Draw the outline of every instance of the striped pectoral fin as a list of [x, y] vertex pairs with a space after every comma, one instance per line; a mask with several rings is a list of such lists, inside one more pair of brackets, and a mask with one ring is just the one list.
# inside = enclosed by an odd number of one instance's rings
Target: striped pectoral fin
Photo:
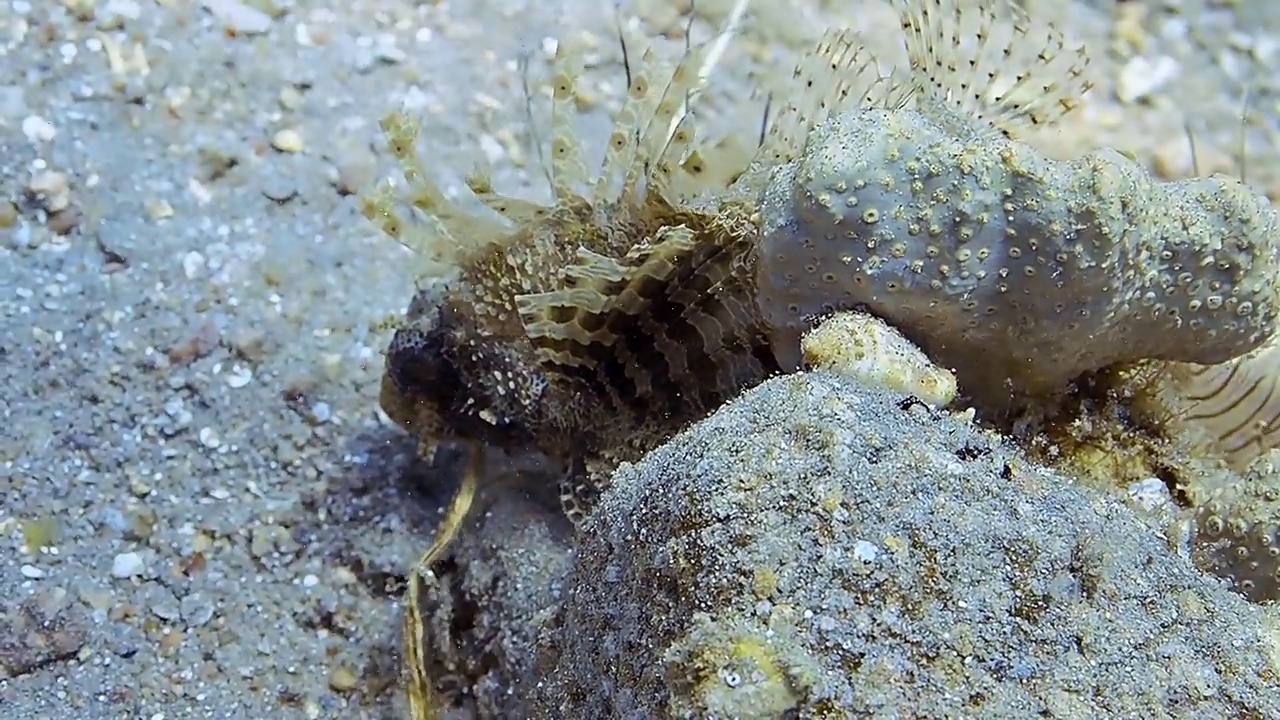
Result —
[[1252, 353], [1221, 364], [1206, 366], [1181, 363], [1161, 364], [1162, 374], [1155, 379], [1155, 399], [1172, 426], [1186, 432], [1193, 443], [1199, 443], [1237, 469], [1244, 469], [1257, 457], [1280, 446], [1280, 342], [1272, 341]]
[[624, 260], [633, 267], [614, 298], [607, 324], [617, 336], [613, 351], [612, 373], [614, 378], [624, 376], [638, 406], [649, 409], [660, 406], [671, 412], [684, 395], [684, 382], [692, 368], [689, 353], [692, 349], [679, 317], [681, 308], [670, 299], [674, 289], [683, 285], [714, 248], [711, 242], [698, 236], [685, 225], [663, 227], [650, 241], [637, 245]]
[[636, 245], [621, 259], [612, 259], [583, 249], [565, 272], [562, 288], [516, 299], [528, 334], [547, 371], [582, 382], [605, 399], [639, 413], [694, 414], [708, 409], [745, 386], [778, 370], [755, 306], [752, 275], [745, 261], [753, 243], [742, 233], [716, 231], [698, 234], [682, 224], [663, 228], [649, 240]]
[[637, 265], [617, 298], [608, 326], [614, 331], [613, 360], [629, 363], [625, 368], [615, 368], [615, 372], [623, 372], [633, 384], [640, 409], [667, 413], [695, 414], [708, 409], [752, 379], [763, 377], [774, 364], [763, 358], [767, 351], [751, 292], [752, 277], [744, 262], [752, 241], [722, 227], [698, 235], [683, 226], [663, 228], [650, 243], [637, 247], [627, 257]]
[[[581, 289], [562, 289], [550, 292], [516, 296], [516, 302], [527, 336], [534, 346], [541, 361], [548, 370], [564, 373], [570, 368], [590, 371], [598, 364], [591, 351], [597, 346], [608, 347], [613, 341], [606, 328], [598, 323], [602, 316], [589, 308], [602, 306], [608, 299], [594, 291]], [[567, 374], [578, 375], [577, 371]]]
[[592, 356], [596, 346], [608, 347], [616, 340], [606, 321], [611, 313], [618, 293], [632, 271], [617, 260], [580, 247], [573, 263], [563, 270], [563, 286], [546, 292], [516, 296], [516, 303], [526, 334], [550, 370], [565, 367], [593, 369], [598, 363]]
[[715, 383], [702, 383], [719, 389], [726, 395], [734, 393], [744, 385], [763, 378], [777, 370], [755, 302], [753, 278], [742, 260], [750, 250], [749, 241], [744, 239], [727, 244], [705, 258], [683, 282], [671, 288], [670, 301], [680, 309], [680, 319], [692, 334], [688, 339], [695, 351], [690, 353], [694, 374], [701, 377], [716, 377]]
[[594, 352], [587, 347], [594, 345], [613, 346], [621, 329], [631, 325], [631, 318], [646, 312], [653, 300], [663, 295], [665, 281], [683, 266], [682, 258], [693, 246], [692, 234], [684, 227], [664, 229], [653, 241], [639, 244], [621, 259], [611, 258], [583, 248], [577, 252], [574, 262], [564, 269], [562, 286], [547, 292], [517, 296], [517, 305], [527, 335], [537, 348], [543, 349], [567, 341], [582, 347], [585, 353]]

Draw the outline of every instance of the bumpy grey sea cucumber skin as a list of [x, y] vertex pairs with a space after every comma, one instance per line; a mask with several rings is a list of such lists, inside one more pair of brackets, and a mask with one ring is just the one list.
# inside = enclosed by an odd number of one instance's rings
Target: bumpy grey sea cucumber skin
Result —
[[1246, 469], [1241, 480], [1216, 490], [1196, 511], [1191, 539], [1191, 557], [1202, 569], [1228, 580], [1237, 591], [1254, 602], [1280, 602], [1280, 450], [1272, 450], [1260, 457]]
[[898, 327], [942, 365], [955, 369], [964, 393], [994, 398], [1056, 392], [1081, 373], [1124, 361], [1158, 359], [1210, 364], [1226, 361], [1258, 347], [1275, 329], [1280, 296], [1276, 214], [1266, 199], [1229, 177], [1200, 178], [1168, 183], [1154, 182], [1135, 161], [1108, 149], [1071, 161], [1048, 160], [1032, 148], [942, 112], [868, 110], [836, 115], [812, 133], [802, 158], [777, 170], [762, 198], [765, 231], [757, 263], [759, 302], [769, 324], [794, 328], [807, 315], [863, 306]]

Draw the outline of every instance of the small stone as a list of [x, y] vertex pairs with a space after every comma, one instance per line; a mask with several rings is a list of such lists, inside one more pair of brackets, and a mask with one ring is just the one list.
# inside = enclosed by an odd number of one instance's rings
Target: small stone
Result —
[[83, 214], [79, 208], [73, 205], [59, 212], [50, 214], [46, 222], [46, 226], [54, 233], [58, 235], [66, 235], [78, 227], [84, 218]]
[[57, 134], [56, 128], [48, 121], [40, 116], [32, 115], [25, 118], [22, 122], [21, 126], [23, 134], [27, 137], [28, 141], [34, 144], [51, 141]]
[[134, 0], [107, 0], [103, 9], [104, 15], [119, 17], [126, 20], [137, 20], [141, 15], [141, 7], [139, 3]]
[[45, 572], [36, 566], [29, 564], [23, 564], [20, 568], [20, 572], [23, 577], [30, 579], [39, 579], [45, 577]]
[[148, 541], [154, 532], [155, 526], [159, 520], [157, 513], [150, 508], [132, 507], [125, 514], [125, 524], [123, 528], [124, 537], [131, 541]]
[[150, 608], [153, 614], [160, 619], [169, 622], [173, 622], [181, 617], [181, 610], [171, 601], [153, 604]]
[[14, 203], [6, 200], [0, 200], [0, 229], [6, 229], [11, 228], [16, 225], [19, 217], [18, 208]]
[[20, 525], [22, 532], [26, 553], [34, 554], [45, 548], [52, 547], [56, 545], [60, 533], [57, 519], [50, 517], [42, 517], [42, 518], [23, 520]]
[[81, 588], [79, 595], [80, 600], [87, 606], [95, 611], [105, 613], [113, 605], [113, 597], [109, 591], [91, 587]]
[[358, 678], [352, 670], [344, 666], [337, 666], [330, 670], [329, 679], [329, 684], [330, 688], [337, 692], [349, 692], [355, 689], [358, 682]]
[[304, 144], [302, 137], [296, 129], [287, 128], [279, 131], [274, 134], [271, 141], [272, 147], [281, 152], [290, 153], [296, 153], [303, 150]]
[[149, 216], [154, 220], [158, 220], [171, 218], [174, 214], [174, 210], [170, 203], [163, 199], [153, 199], [144, 200], [144, 207]]
[[[206, 553], [212, 549], [214, 544], [213, 538], [208, 534], [204, 532], [197, 532], [193, 538], [191, 544], [191, 549], [193, 553]], [[227, 499], [231, 495], [224, 490], [220, 492], [225, 495], [220, 499]], [[217, 498], [220, 491], [214, 490], [211, 495]]]
[[145, 562], [139, 553], [135, 552], [117, 554], [113, 560], [111, 571], [112, 576], [118, 578], [128, 578], [136, 576], [142, 573], [145, 568]]
[[203, 626], [211, 620], [215, 612], [214, 604], [210, 600], [200, 593], [193, 593], [183, 598], [181, 602], [181, 615], [187, 626], [193, 628]]
[[325, 378], [334, 381], [341, 377], [344, 369], [344, 361], [342, 353], [325, 353], [321, 355], [318, 364]]
[[245, 387], [253, 380], [253, 373], [251, 369], [240, 365], [235, 365], [227, 376], [226, 381], [229, 387], [236, 389]]
[[28, 184], [27, 191], [37, 199], [43, 209], [50, 213], [57, 213], [67, 208], [70, 204], [70, 187], [67, 177], [64, 173], [53, 171], [44, 171], [34, 176]]
[[274, 533], [274, 527], [270, 526], [259, 526], [252, 529], [250, 551], [253, 556], [260, 559], [264, 558], [274, 552], [276, 549]]
[[1151, 477], [1132, 484], [1128, 487], [1129, 497], [1138, 505], [1148, 511], [1154, 511], [1159, 508], [1172, 505], [1173, 500], [1170, 492], [1164, 481], [1156, 477]]
[[184, 635], [180, 630], [172, 628], [165, 628], [162, 632], [158, 644], [159, 647], [162, 652], [171, 652], [177, 648], [182, 642]]
[[343, 586], [353, 586], [359, 582], [358, 576], [348, 568], [344, 566], [340, 566], [333, 569], [331, 575], [330, 580], [334, 585]]
[[192, 250], [185, 254], [182, 260], [182, 264], [185, 277], [190, 280], [196, 279], [202, 272], [206, 264], [206, 259], [200, 252]]
[[266, 13], [254, 7], [235, 0], [205, 0], [203, 5], [217, 20], [225, 25], [227, 29], [238, 34], [253, 35], [264, 34], [270, 30], [272, 23], [272, 18]]
[[319, 425], [328, 422], [332, 417], [332, 408], [328, 403], [321, 401], [310, 406], [307, 420], [314, 425]]
[[404, 62], [407, 58], [407, 54], [402, 50], [395, 46], [393, 40], [377, 43], [375, 54], [378, 60], [386, 64], [392, 65]]
[[298, 109], [303, 104], [303, 94], [293, 87], [289, 86], [280, 91], [278, 98], [278, 102], [284, 110], [293, 111]]
[[221, 440], [216, 430], [207, 426], [202, 428], [198, 432], [198, 438], [200, 443], [205, 447], [211, 449], [217, 449], [221, 444]]
[[130, 623], [120, 622], [114, 622], [106, 626], [103, 639], [107, 650], [111, 653], [122, 658], [130, 658], [138, 653], [146, 641], [145, 636], [141, 629]]
[[1132, 103], [1147, 97], [1173, 79], [1179, 71], [1179, 64], [1172, 57], [1160, 56], [1154, 59], [1149, 59], [1143, 56], [1135, 56], [1121, 70], [1116, 86], [1117, 99], [1125, 103]]
[[877, 558], [879, 553], [878, 549], [874, 544], [864, 540], [858, 540], [853, 547], [853, 555], [859, 562], [868, 563], [874, 562]]

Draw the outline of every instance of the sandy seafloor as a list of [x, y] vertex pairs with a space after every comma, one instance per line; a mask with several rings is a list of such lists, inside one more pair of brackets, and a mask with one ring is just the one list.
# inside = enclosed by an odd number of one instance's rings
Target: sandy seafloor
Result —
[[[0, 716], [7, 718], [174, 718], [401, 717], [397, 646], [403, 573], [427, 541], [448, 489], [438, 473], [413, 461], [414, 443], [380, 416], [375, 396], [386, 334], [377, 325], [404, 307], [414, 290], [409, 257], [360, 218], [353, 195], [386, 169], [376, 122], [383, 112], [407, 102], [426, 117], [423, 145], [450, 191], [480, 159], [493, 163], [500, 187], [535, 198], [546, 192], [531, 162], [517, 58], [531, 52], [534, 86], [545, 85], [548, 38], [571, 35], [592, 45], [584, 96], [584, 133], [599, 146], [623, 85], [612, 12], [605, 3], [564, 0], [458, 2], [230, 0], [0, 0], [0, 413]], [[1185, 126], [1192, 128], [1201, 171], [1237, 171], [1242, 91], [1249, 89], [1248, 178], [1273, 193], [1280, 9], [1258, 0], [1231, 10], [1210, 2], [1150, 3], [1146, 16], [1122, 21], [1110, 2], [1067, 8], [1040, 2], [1095, 48], [1100, 81], [1086, 106], [1057, 136], [1064, 149], [1113, 144], [1174, 175], [1190, 171]], [[702, 107], [708, 123], [758, 117], [762, 96], [751, 91], [761, 73], [787, 71], [792, 51], [811, 42], [828, 22], [887, 28], [888, 14], [855, 4], [793, 0], [754, 20], [723, 62]], [[638, 34], [664, 33], [668, 49], [679, 42], [687, 3], [651, 0], [622, 6]], [[699, 15], [721, 19], [730, 2], [702, 0]]]

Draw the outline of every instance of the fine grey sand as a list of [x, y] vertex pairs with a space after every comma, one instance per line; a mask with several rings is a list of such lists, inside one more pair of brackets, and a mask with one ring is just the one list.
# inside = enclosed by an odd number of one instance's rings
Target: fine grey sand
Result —
[[[404, 717], [399, 684], [399, 625], [404, 573], [429, 540], [450, 489], [447, 472], [415, 461], [414, 442], [384, 420], [376, 407], [385, 319], [401, 311], [414, 291], [406, 254], [359, 217], [353, 196], [386, 169], [376, 122], [385, 111], [408, 104], [427, 119], [424, 142], [451, 191], [479, 160], [494, 163], [496, 184], [517, 194], [544, 194], [530, 149], [518, 57], [529, 52], [544, 71], [550, 36], [585, 33], [599, 48], [588, 71], [586, 137], [601, 139], [624, 82], [609, 9], [594, 2], [387, 2], [80, 0], [3, 0], [0, 4], [0, 406], [5, 427], [0, 443], [0, 716], [18, 718], [304, 718]], [[1093, 2], [1069, 12], [1043, 1], [1096, 49], [1103, 77], [1092, 101], [1056, 138], [1064, 149], [1113, 144], [1172, 176], [1193, 170], [1184, 124], [1191, 124], [1199, 171], [1237, 171], [1241, 97], [1249, 90], [1250, 124], [1245, 133], [1250, 180], [1273, 193], [1280, 14], [1267, 0], [1242, 1], [1236, 9], [1190, 1], [1141, 3], [1145, 16]], [[753, 77], [790, 68], [791, 56], [833, 22], [873, 29], [891, 17], [872, 1], [849, 4], [796, 0], [750, 22], [703, 102], [711, 122], [759, 117], [764, 98], [750, 92]], [[622, 8], [638, 32], [678, 48], [688, 3], [640, 0]], [[703, 0], [693, 32], [706, 38], [731, 3]], [[509, 548], [534, 530], [497, 538], [502, 522], [484, 527], [492, 547]]]

